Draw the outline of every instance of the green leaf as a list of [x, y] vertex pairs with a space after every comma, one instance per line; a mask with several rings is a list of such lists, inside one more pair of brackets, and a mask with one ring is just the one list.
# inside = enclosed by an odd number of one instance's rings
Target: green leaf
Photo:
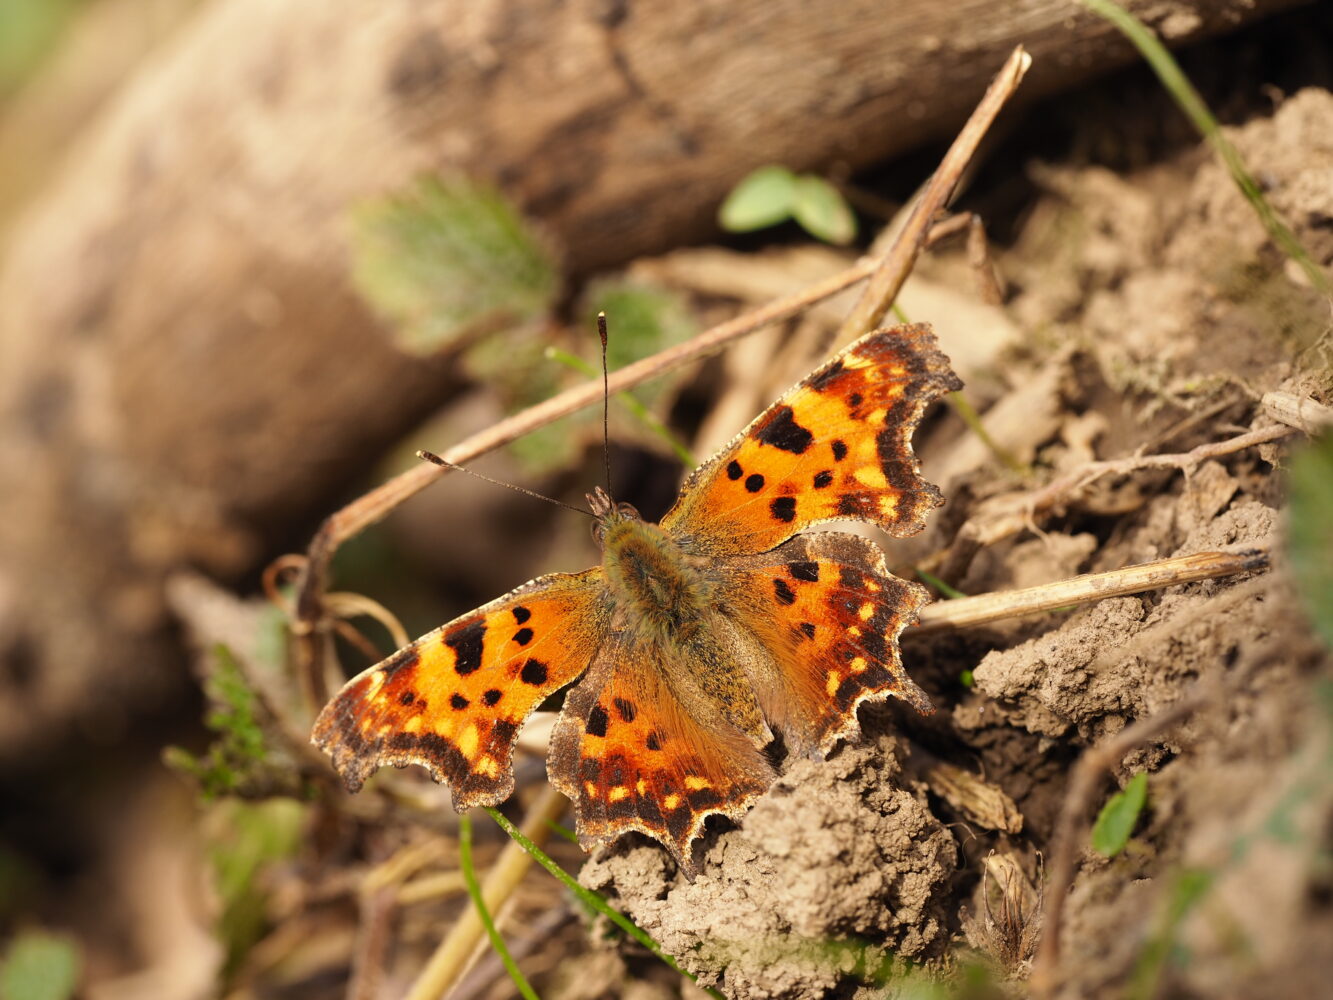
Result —
[[1291, 458], [1289, 477], [1290, 486], [1288, 552], [1293, 575], [1297, 581], [1299, 593], [1316, 631], [1328, 647], [1333, 648], [1333, 433], [1326, 433]]
[[846, 245], [856, 237], [857, 225], [854, 213], [837, 188], [822, 178], [811, 175], [801, 175], [796, 182], [792, 214], [796, 221], [809, 233], [822, 241], [837, 245]]
[[1111, 797], [1101, 811], [1092, 829], [1092, 847], [1100, 854], [1108, 858], [1114, 857], [1125, 847], [1146, 801], [1148, 780], [1146, 772], [1141, 772], [1133, 777], [1122, 790]]
[[775, 225], [791, 218], [795, 206], [797, 178], [789, 169], [775, 165], [768, 165], [757, 169], [740, 181], [732, 190], [719, 209], [718, 220], [723, 229], [732, 232], [747, 232]]
[[0, 997], [4, 1000], [66, 1000], [73, 995], [79, 974], [80, 958], [76, 944], [68, 939], [42, 931], [26, 931], [20, 933], [12, 942], [0, 965]]
[[373, 309], [395, 325], [397, 346], [413, 353], [428, 354], [441, 350], [472, 332], [529, 325], [548, 311], [558, 290], [559, 279], [553, 255], [537, 233], [493, 186], [467, 179], [426, 177], [399, 193], [361, 203], [353, 212], [351, 242], [353, 284]]

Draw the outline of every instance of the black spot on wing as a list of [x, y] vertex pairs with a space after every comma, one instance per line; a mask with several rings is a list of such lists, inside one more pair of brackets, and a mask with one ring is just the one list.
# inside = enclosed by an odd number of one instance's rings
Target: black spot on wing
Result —
[[400, 695], [399, 700], [400, 704], [404, 706], [410, 706], [415, 700], [416, 696], [413, 691], [405, 691]]
[[456, 658], [454, 669], [460, 675], [467, 675], [480, 668], [486, 628], [484, 622], [479, 619], [455, 629], [444, 637], [444, 644], [455, 651]]
[[830, 387], [844, 370], [844, 362], [839, 358], [822, 370], [816, 373], [810, 378], [808, 383], [811, 388], [821, 393]]
[[848, 447], [842, 440], [838, 439], [831, 442], [831, 448], [835, 461], [842, 461], [846, 456], [848, 452]]
[[492, 725], [491, 736], [491, 745], [512, 746], [519, 728], [518, 724], [507, 719], [496, 719]]
[[796, 599], [795, 594], [785, 580], [779, 577], [773, 579], [775, 596], [778, 602], [784, 605], [790, 605], [794, 603]]
[[788, 568], [793, 578], [807, 582], [817, 582], [819, 578], [819, 566], [817, 562], [811, 561], [796, 561], [788, 564]]
[[813, 436], [810, 431], [796, 423], [793, 409], [789, 406], [784, 405], [778, 407], [773, 414], [755, 433], [755, 438], [761, 442], [776, 448], [796, 454], [803, 454], [813, 441]]
[[527, 607], [521, 606], [516, 606], [512, 609], [512, 613], [517, 623], [521, 625], [527, 622], [531, 616], [531, 611]]
[[755, 493], [759, 492], [763, 487], [765, 483], [765, 479], [761, 474], [755, 473], [746, 478], [745, 483], [745, 488], [748, 492]]
[[486, 705], [492, 706], [499, 702], [503, 696], [502, 692], [497, 689], [488, 689], [483, 695], [483, 700]]
[[522, 646], [526, 646], [532, 639], [534, 634], [531, 628], [525, 627], [518, 630], [513, 637], [513, 641]]
[[605, 737], [609, 720], [608, 713], [598, 704], [589, 713], [585, 729], [588, 734], [599, 738]]
[[729, 479], [734, 480], [740, 479], [743, 474], [743, 469], [736, 460], [731, 460], [726, 467], [727, 474]]
[[822, 489], [827, 487], [833, 483], [834, 476], [831, 470], [822, 470], [813, 477], [813, 486], [818, 489]]
[[648, 735], [645, 741], [645, 747], [651, 751], [660, 751], [663, 740], [660, 732], [654, 731]]
[[470, 704], [469, 700], [465, 697], [456, 693], [450, 696], [450, 704], [453, 709], [460, 711], [468, 708]]
[[622, 719], [626, 723], [632, 723], [637, 714], [635, 705], [629, 700], [617, 697], [613, 699], [613, 704]]
[[812, 622], [804, 622], [799, 626], [802, 633], [809, 639], [813, 639], [817, 627]]
[[535, 658], [530, 658], [525, 662], [520, 674], [520, 678], [529, 685], [538, 686], [546, 683], [548, 676], [548, 666]]
[[796, 509], [796, 498], [792, 496], [781, 496], [771, 501], [769, 505], [771, 516], [777, 520], [787, 523], [794, 521]]

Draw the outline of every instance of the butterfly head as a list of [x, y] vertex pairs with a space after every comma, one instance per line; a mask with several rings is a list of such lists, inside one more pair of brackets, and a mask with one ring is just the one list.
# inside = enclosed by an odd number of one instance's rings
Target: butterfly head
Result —
[[596, 520], [593, 527], [593, 537], [600, 546], [604, 543], [608, 529], [625, 522], [641, 522], [642, 518], [636, 508], [627, 503], [616, 503], [602, 487], [596, 486], [592, 492], [586, 495], [590, 510]]

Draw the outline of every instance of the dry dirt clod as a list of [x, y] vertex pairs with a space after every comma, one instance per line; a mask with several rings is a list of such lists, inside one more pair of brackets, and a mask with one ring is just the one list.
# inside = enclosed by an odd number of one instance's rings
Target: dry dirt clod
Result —
[[682, 881], [658, 847], [627, 842], [596, 855], [580, 874], [582, 883], [605, 894], [707, 985], [721, 985], [732, 1000], [767, 1000], [824, 997], [831, 989], [852, 988], [894, 967], [893, 959], [920, 962], [940, 957], [950, 935], [943, 903], [955, 869], [956, 841], [918, 797], [902, 786], [899, 739], [887, 735], [837, 750], [829, 760], [799, 759], [744, 819], [742, 826], [709, 837], [703, 871], [693, 884]]

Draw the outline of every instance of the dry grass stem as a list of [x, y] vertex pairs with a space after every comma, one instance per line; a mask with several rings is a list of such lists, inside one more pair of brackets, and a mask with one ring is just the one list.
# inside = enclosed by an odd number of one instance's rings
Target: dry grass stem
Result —
[[1263, 394], [1261, 403], [1266, 413], [1273, 418], [1291, 427], [1313, 434], [1333, 426], [1333, 407], [1327, 406], [1307, 397], [1302, 397], [1286, 391], [1274, 391]]
[[947, 205], [963, 173], [971, 162], [982, 139], [998, 114], [1017, 88], [1031, 63], [1031, 56], [1019, 45], [1013, 51], [945, 155], [940, 165], [893, 239], [893, 243], [859, 300], [839, 330], [838, 343], [847, 343], [876, 328], [887, 314], [913, 267], [935, 218]]
[[1067, 606], [1202, 580], [1267, 569], [1269, 562], [1268, 551], [1260, 549], [1249, 549], [1236, 552], [1210, 552], [1166, 559], [1106, 572], [1083, 575], [1066, 580], [1017, 590], [937, 602], [922, 610], [918, 624], [904, 634], [914, 636], [977, 625], [1062, 608]]
[[[407, 993], [405, 1000], [437, 1000], [460, 979], [485, 931], [474, 908], [468, 907], [451, 928]], [[482, 896], [490, 912], [497, 913], [533, 864], [533, 859], [517, 842], [509, 841], [487, 874], [482, 886]], [[568, 801], [549, 785], [544, 784], [520, 826], [525, 837], [542, 847], [552, 834], [550, 823], [559, 819]]]

